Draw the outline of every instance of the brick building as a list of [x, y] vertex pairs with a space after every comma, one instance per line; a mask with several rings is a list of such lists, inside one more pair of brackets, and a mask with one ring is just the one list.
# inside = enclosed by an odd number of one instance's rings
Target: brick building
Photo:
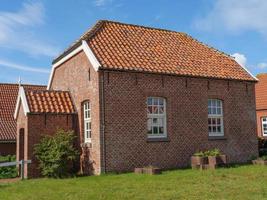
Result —
[[[16, 153], [16, 122], [13, 116], [14, 116], [15, 107], [19, 89], [19, 84], [0, 83], [0, 155], [15, 155]], [[35, 85], [24, 85], [22, 86], [28, 89], [45, 89], [45, 86]]]
[[[18, 124], [25, 124], [25, 142], [29, 145], [24, 147], [24, 154], [29, 156], [31, 145], [39, 141], [39, 136], [34, 135], [54, 130], [56, 126], [66, 126], [63, 128], [73, 128], [79, 136], [79, 141], [81, 152], [81, 169], [96, 174], [113, 171], [120, 172], [132, 170], [136, 167], [153, 165], [166, 169], [189, 166], [189, 157], [196, 151], [214, 148], [218, 148], [228, 156], [230, 162], [245, 162], [252, 156], [257, 155], [256, 121], [255, 104], [255, 87], [256, 79], [246, 69], [241, 67], [232, 57], [205, 45], [184, 33], [108, 21], [99, 21], [95, 26], [84, 34], [58, 57], [54, 60], [47, 90], [42, 93], [50, 92], [55, 93], [63, 91], [71, 97], [70, 102], [74, 109], [69, 112], [52, 111], [41, 102], [52, 106], [55, 101], [50, 98], [46, 100], [41, 97], [36, 99], [32, 109], [28, 108], [31, 103], [30, 92], [24, 92], [25, 105], [17, 109], [18, 115]], [[56, 123], [52, 121], [48, 122], [46, 117], [51, 116], [62, 118]], [[70, 115], [76, 120], [67, 123], [65, 118]], [[43, 128], [30, 134], [30, 129], [35, 129], [34, 125]], [[27, 120], [32, 120], [32, 127], [27, 126]], [[39, 115], [34, 114], [34, 108]]]
[[256, 97], [256, 106], [257, 124], [257, 133], [259, 137], [267, 137], [267, 74], [261, 74], [257, 75], [257, 77], [259, 80], [255, 87]]

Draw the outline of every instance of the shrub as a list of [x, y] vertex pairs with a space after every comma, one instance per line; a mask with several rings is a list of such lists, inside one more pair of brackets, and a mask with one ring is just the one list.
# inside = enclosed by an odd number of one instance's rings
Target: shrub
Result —
[[267, 155], [267, 140], [263, 138], [260, 138], [259, 136], [258, 140], [258, 144], [259, 156], [262, 156]]
[[195, 153], [194, 152], [194, 156], [202, 157], [206, 157], [205, 156], [204, 152], [200, 151]]
[[213, 156], [217, 156], [221, 155], [221, 153], [219, 149], [215, 148], [215, 149], [208, 150], [203, 152], [204, 151], [201, 151], [194, 153], [194, 156], [204, 157]]
[[[7, 167], [0, 167], [0, 179], [5, 178], [12, 178], [16, 177], [18, 173], [17, 174], [17, 170], [16, 166], [11, 166]], [[16, 159], [15, 155], [10, 155], [6, 156], [0, 156], [0, 163], [5, 162], [9, 162], [16, 161]]]
[[45, 136], [41, 139], [40, 143], [35, 145], [34, 149], [34, 153], [39, 162], [39, 167], [43, 176], [60, 178], [65, 177], [71, 175], [71, 171], [68, 167], [71, 165], [72, 161], [76, 160], [78, 155], [78, 151], [74, 147], [73, 143], [75, 138], [73, 131], [66, 131], [59, 129], [54, 136]]

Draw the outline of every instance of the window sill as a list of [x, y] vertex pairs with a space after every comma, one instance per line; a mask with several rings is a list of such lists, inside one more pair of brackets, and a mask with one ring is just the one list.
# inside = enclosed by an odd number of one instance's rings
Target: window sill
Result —
[[90, 142], [84, 142], [83, 144], [82, 142], [80, 146], [82, 147], [86, 147], [91, 148], [92, 147], [92, 143]]
[[150, 142], [170, 142], [169, 138], [165, 137], [161, 138], [147, 138], [147, 140], [145, 141]]
[[213, 141], [214, 140], [226, 140], [228, 139], [224, 136], [209, 136], [208, 139], [209, 140]]

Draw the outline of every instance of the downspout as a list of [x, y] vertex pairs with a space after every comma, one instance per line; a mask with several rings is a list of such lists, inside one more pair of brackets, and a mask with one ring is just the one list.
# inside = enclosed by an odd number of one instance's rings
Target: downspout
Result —
[[104, 85], [105, 81], [104, 83], [104, 72], [102, 72], [101, 83], [101, 107], [102, 113], [101, 111], [102, 115], [101, 117], [102, 119], [101, 121], [102, 125], [101, 123], [102, 131], [101, 129], [102, 133], [102, 145], [103, 161], [103, 165], [104, 173], [106, 173], [106, 152], [105, 135], [105, 100]]

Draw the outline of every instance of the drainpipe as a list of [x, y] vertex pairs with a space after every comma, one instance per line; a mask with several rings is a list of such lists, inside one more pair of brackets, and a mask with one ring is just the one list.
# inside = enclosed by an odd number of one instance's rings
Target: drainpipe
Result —
[[102, 113], [101, 118], [102, 120], [101, 121], [102, 125], [101, 123], [102, 131], [102, 145], [103, 161], [103, 165], [104, 173], [106, 173], [106, 154], [105, 133], [105, 102], [104, 85], [104, 72], [102, 72], [101, 83], [101, 109]]

